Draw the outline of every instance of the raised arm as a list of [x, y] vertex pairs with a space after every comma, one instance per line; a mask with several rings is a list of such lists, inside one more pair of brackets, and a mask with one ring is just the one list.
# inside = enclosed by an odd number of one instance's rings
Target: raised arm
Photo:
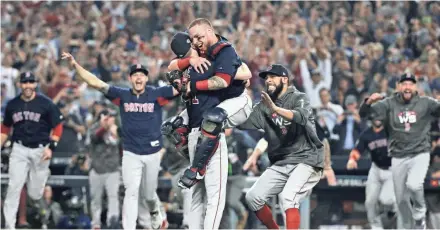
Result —
[[299, 95], [295, 102], [293, 104], [292, 108], [282, 108], [275, 105], [268, 94], [266, 92], [262, 92], [262, 101], [271, 111], [276, 113], [280, 116], [289, 121], [292, 121], [298, 124], [302, 125], [306, 124], [309, 117], [312, 112], [312, 108], [311, 108], [309, 99], [305, 94]]
[[104, 93], [105, 94], [107, 94], [109, 89], [109, 85], [85, 69], [80, 65], [77, 63], [73, 56], [69, 53], [63, 52], [62, 55], [62, 59], [64, 59], [68, 60], [73, 67], [74, 67], [80, 78], [93, 88], [98, 90]]
[[363, 118], [364, 118], [368, 117], [370, 113], [374, 112], [378, 117], [378, 119], [383, 120], [385, 120], [389, 109], [388, 101], [386, 101], [390, 99], [381, 100], [385, 97], [382, 95], [378, 93], [374, 93], [368, 98], [363, 102], [359, 110], [359, 115]]

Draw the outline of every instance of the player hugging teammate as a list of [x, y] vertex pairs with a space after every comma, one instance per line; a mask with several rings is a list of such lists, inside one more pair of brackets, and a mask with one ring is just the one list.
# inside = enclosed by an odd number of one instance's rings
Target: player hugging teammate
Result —
[[384, 125], [388, 140], [388, 150], [389, 154], [392, 158], [391, 167], [392, 177], [396, 199], [398, 212], [398, 228], [413, 229], [422, 229], [426, 228], [425, 220], [426, 208], [424, 193], [424, 183], [430, 160], [430, 154], [431, 144], [429, 132], [433, 119], [440, 117], [440, 102], [432, 97], [419, 96], [417, 92], [416, 77], [410, 73], [405, 73], [400, 78], [399, 83], [398, 92], [391, 96], [384, 99], [381, 94], [375, 93], [365, 100], [361, 107], [359, 112], [362, 117], [366, 117], [373, 112]]

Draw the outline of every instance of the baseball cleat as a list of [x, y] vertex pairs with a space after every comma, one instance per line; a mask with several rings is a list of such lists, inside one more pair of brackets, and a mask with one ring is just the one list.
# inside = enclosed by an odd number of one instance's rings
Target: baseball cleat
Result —
[[150, 213], [151, 219], [151, 227], [154, 229], [160, 229], [162, 225], [163, 221], [163, 219], [160, 212], [158, 211], [154, 212], [152, 212]]
[[415, 227], [413, 228], [418, 229], [426, 229], [426, 223], [424, 219], [420, 220], [416, 220], [415, 223]]

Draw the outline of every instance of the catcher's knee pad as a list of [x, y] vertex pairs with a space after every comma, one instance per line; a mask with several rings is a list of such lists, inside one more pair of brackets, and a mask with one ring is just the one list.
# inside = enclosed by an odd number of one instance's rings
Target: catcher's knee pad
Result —
[[184, 119], [180, 116], [175, 116], [168, 119], [162, 124], [161, 129], [161, 133], [174, 145], [175, 145], [177, 152], [179, 153], [186, 158], [189, 159], [188, 148], [188, 134], [189, 130], [187, 126], [183, 124]]
[[204, 113], [201, 128], [201, 134], [198, 140], [196, 150], [192, 167], [197, 169], [198, 172], [202, 175], [204, 175], [206, 167], [210, 159], [217, 149], [219, 144], [220, 135], [224, 128], [225, 122], [228, 116], [226, 111], [222, 108], [216, 107], [211, 110]]

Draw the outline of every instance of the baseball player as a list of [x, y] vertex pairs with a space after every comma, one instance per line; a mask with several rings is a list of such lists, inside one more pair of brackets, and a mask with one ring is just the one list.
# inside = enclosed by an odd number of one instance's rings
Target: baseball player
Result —
[[136, 221], [138, 214], [138, 199], [141, 182], [145, 187], [142, 194], [146, 200], [151, 213], [152, 227], [156, 229], [161, 226], [163, 219], [159, 211], [160, 204], [160, 200], [155, 198], [158, 180], [158, 174], [160, 170], [160, 156], [159, 152], [162, 148], [162, 136], [160, 130], [160, 126], [162, 123], [162, 105], [166, 104], [168, 98], [172, 98], [180, 93], [171, 86], [167, 86], [156, 88], [146, 85], [148, 80], [148, 71], [143, 65], [139, 64], [131, 66], [129, 76], [129, 80], [132, 86], [130, 89], [110, 86], [86, 70], [77, 63], [71, 54], [67, 53], [63, 53], [61, 58], [69, 60], [71, 65], [75, 68], [80, 78], [85, 81], [88, 85], [104, 93], [106, 97], [119, 106], [121, 116], [123, 148], [124, 148], [122, 160], [122, 175], [125, 192], [122, 215], [122, 223], [124, 229], [134, 229], [136, 226]]
[[[266, 81], [267, 92], [262, 92], [262, 102], [256, 105], [247, 121], [238, 127], [242, 129], [260, 129], [265, 131], [264, 137], [270, 145], [267, 152], [272, 165], [267, 168], [247, 193], [246, 200], [251, 210], [255, 211], [256, 215], [268, 229], [280, 229], [272, 216], [270, 208], [265, 204], [270, 197], [280, 194], [286, 216], [286, 229], [298, 229], [300, 224], [299, 205], [301, 201], [319, 181], [323, 173], [324, 161], [323, 145], [316, 134], [314, 116], [307, 96], [292, 86], [289, 87], [288, 70], [281, 65], [275, 64], [270, 66], [268, 70], [262, 72], [258, 75]], [[248, 160], [251, 167], [256, 164], [258, 156], [253, 155]]]
[[[440, 105], [439, 101], [433, 98], [417, 95], [416, 77], [410, 73], [405, 73], [399, 78], [398, 92], [391, 96], [384, 99], [381, 94], [375, 93], [366, 99], [362, 105], [359, 112], [362, 117], [367, 117], [371, 111], [377, 114], [378, 119], [382, 121], [388, 137], [388, 152], [392, 159], [391, 168], [398, 212], [398, 228], [426, 228], [425, 219], [426, 207], [424, 197], [424, 183], [430, 160], [430, 140], [429, 131], [431, 122], [440, 116]], [[411, 207], [410, 198], [413, 203]]]
[[366, 187], [366, 196], [365, 205], [369, 222], [372, 229], [383, 229], [383, 224], [379, 213], [378, 212], [378, 202], [384, 206], [389, 207], [394, 211], [395, 198], [391, 170], [391, 159], [388, 155], [387, 142], [387, 135], [384, 129], [382, 121], [372, 114], [370, 118], [372, 121], [372, 127], [365, 130], [361, 133], [355, 147], [351, 152], [347, 165], [348, 170], [357, 169], [357, 162], [360, 158], [362, 153], [366, 151], [370, 152], [372, 161], [372, 165], [369, 171]]
[[1, 130], [1, 146], [3, 146], [12, 128], [12, 137], [13, 145], [9, 161], [9, 181], [4, 205], [5, 225], [7, 229], [15, 229], [16, 219], [20, 193], [25, 183], [27, 184], [27, 190], [30, 198], [34, 200], [38, 200], [42, 198], [46, 182], [50, 174], [49, 166], [52, 155], [62, 134], [63, 127], [62, 122], [63, 118], [58, 108], [50, 99], [43, 95], [36, 92], [37, 83], [36, 78], [32, 72], [25, 72], [20, 75], [20, 82], [21, 94], [10, 100], [6, 106], [4, 118]]
[[119, 203], [118, 194], [120, 183], [120, 172], [119, 168], [120, 164], [119, 145], [120, 138], [117, 131], [118, 127], [115, 123], [116, 112], [105, 109], [98, 116], [97, 122], [93, 124], [90, 130], [91, 147], [90, 151], [91, 165], [91, 169], [89, 173], [89, 182], [91, 195], [92, 225], [95, 229], [101, 228], [102, 195], [105, 189], [108, 199], [107, 226], [112, 228], [116, 227], [119, 220]]
[[[196, 166], [185, 171], [184, 175], [180, 181], [184, 187], [192, 187], [193, 191], [191, 211], [191, 221], [188, 228], [194, 229], [205, 228], [218, 229], [224, 208], [228, 168], [227, 149], [224, 134], [224, 126], [229, 114], [222, 108], [218, 106], [224, 97], [228, 94], [233, 94], [236, 88], [228, 85], [236, 74], [238, 68], [242, 63], [232, 46], [228, 43], [218, 38], [213, 31], [212, 27], [207, 19], [197, 19], [189, 27], [190, 36], [194, 36], [193, 42], [197, 40], [194, 44], [204, 43], [210, 50], [206, 49], [206, 55], [210, 57], [210, 65], [207, 70], [202, 73], [197, 72], [190, 66], [186, 72], [190, 79], [187, 95], [192, 97], [187, 103], [188, 127], [191, 132], [188, 136], [188, 149], [191, 164]], [[240, 112], [244, 108], [237, 107], [235, 112]], [[198, 176], [205, 175], [203, 183], [196, 183], [204, 178]], [[227, 87], [227, 91], [218, 91]]]
[[[250, 78], [251, 74], [246, 65], [241, 65], [241, 61], [237, 62], [240, 67], [236, 74], [231, 75], [224, 66], [231, 65], [238, 57], [235, 50], [227, 40], [220, 36], [216, 35], [210, 22], [205, 19], [197, 19], [189, 25], [189, 34], [183, 33], [177, 33], [173, 38], [171, 45], [172, 50], [181, 59], [175, 60], [170, 64], [169, 68], [183, 70], [187, 69], [192, 63], [194, 70], [203, 74], [214, 59], [218, 63], [218, 67], [214, 71], [211, 78], [198, 81], [191, 79], [188, 89], [195, 94], [198, 91], [216, 91], [220, 96], [221, 104], [217, 106], [216, 110], [226, 115], [225, 120], [219, 123], [225, 123], [225, 127], [233, 127], [242, 123], [246, 120], [252, 109], [252, 102], [245, 89], [245, 85], [244, 81]], [[204, 147], [197, 148], [196, 158], [191, 167], [187, 170], [179, 181], [179, 185], [183, 188], [190, 188], [204, 177], [205, 169], [210, 156], [201, 152], [214, 152], [218, 142], [218, 137], [206, 135], [210, 132], [202, 132], [200, 139], [200, 143], [207, 143], [207, 145], [201, 144]], [[198, 53], [208, 58], [211, 62], [204, 58], [198, 57]], [[193, 47], [197, 50], [191, 49], [191, 39]]]

